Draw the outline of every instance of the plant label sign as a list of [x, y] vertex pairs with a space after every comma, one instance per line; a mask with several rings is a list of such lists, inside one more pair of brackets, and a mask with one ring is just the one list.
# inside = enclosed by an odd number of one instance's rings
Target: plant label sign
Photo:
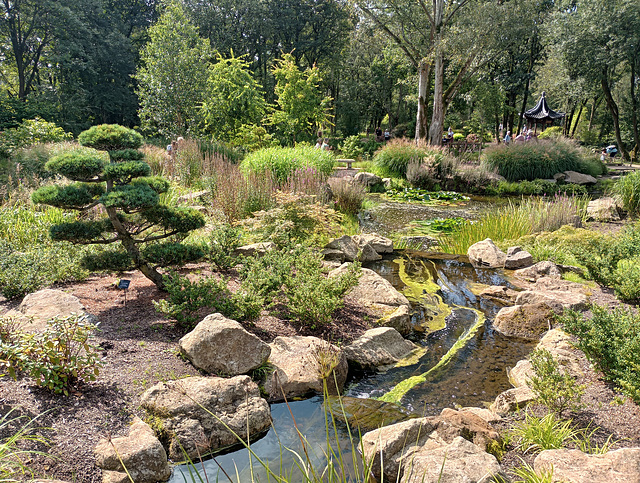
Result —
[[130, 280], [125, 279], [121, 279], [118, 284], [117, 288], [119, 289], [126, 290], [129, 288], [130, 284]]

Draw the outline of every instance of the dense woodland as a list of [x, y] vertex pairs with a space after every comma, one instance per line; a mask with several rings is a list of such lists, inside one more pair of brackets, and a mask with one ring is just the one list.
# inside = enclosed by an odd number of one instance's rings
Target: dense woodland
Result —
[[[523, 126], [522, 114], [545, 90], [551, 107], [567, 114], [563, 130], [588, 145], [618, 144], [624, 154], [634, 156], [640, 141], [638, 122], [640, 63], [640, 4], [634, 0], [436, 0], [432, 2], [401, 0], [2, 0], [0, 24], [0, 130], [17, 126], [21, 120], [40, 117], [76, 134], [96, 123], [116, 123], [140, 128], [147, 137], [164, 141], [178, 135], [207, 136], [237, 145], [247, 144], [247, 138], [273, 135], [282, 144], [315, 140], [318, 128], [342, 138], [381, 126], [396, 134], [426, 138], [436, 145], [449, 126], [464, 134], [475, 133], [489, 139], [499, 138], [499, 126], [517, 133]], [[281, 115], [289, 109], [297, 114], [295, 120]]]

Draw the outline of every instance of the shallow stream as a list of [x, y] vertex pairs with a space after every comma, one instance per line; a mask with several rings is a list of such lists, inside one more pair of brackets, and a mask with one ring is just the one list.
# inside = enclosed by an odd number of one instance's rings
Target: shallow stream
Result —
[[[412, 320], [417, 330], [414, 340], [422, 349], [410, 359], [382, 371], [363, 374], [347, 383], [344, 396], [356, 398], [374, 398], [393, 403], [398, 403], [402, 411], [425, 415], [437, 415], [445, 407], [484, 406], [492, 402], [499, 393], [510, 388], [506, 368], [512, 367], [532, 350], [533, 344], [505, 337], [492, 330], [492, 321], [500, 306], [475, 294], [485, 285], [509, 285], [499, 270], [475, 269], [462, 257], [408, 252], [367, 265], [388, 280], [411, 301], [413, 308]], [[305, 481], [295, 463], [304, 453], [295, 425], [305, 436], [310, 457], [321, 470], [326, 464], [327, 440], [331, 441], [335, 451], [340, 445], [346, 472], [353, 474], [352, 446], [347, 426], [339, 422], [334, 427], [330, 418], [327, 430], [326, 413], [322, 398], [316, 397], [306, 400], [271, 405], [274, 427], [262, 438], [251, 445], [255, 454], [280, 474], [280, 467], [296, 475], [287, 481]], [[225, 473], [235, 482], [251, 481], [251, 470], [256, 476], [255, 481], [270, 481], [256, 459], [249, 465], [248, 451], [241, 449], [205, 462], [204, 466], [209, 481], [229, 481]], [[171, 482], [200, 481], [189, 476], [187, 467], [177, 467]], [[450, 211], [442, 217], [461, 216]], [[353, 477], [345, 481], [359, 481]], [[446, 211], [460, 208], [447, 207]]]

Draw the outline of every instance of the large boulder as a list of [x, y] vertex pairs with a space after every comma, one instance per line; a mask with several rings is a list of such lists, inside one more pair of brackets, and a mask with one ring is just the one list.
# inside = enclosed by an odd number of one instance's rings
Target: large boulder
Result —
[[17, 309], [9, 311], [3, 315], [6, 317], [14, 317], [21, 325], [21, 330], [29, 332], [38, 332], [43, 330], [46, 326], [46, 322], [55, 317], [65, 318], [73, 314], [80, 315], [85, 313], [85, 307], [76, 296], [56, 289], [43, 289], [36, 292], [26, 295]]
[[597, 179], [591, 175], [580, 173], [573, 171], [569, 170], [564, 172], [565, 177], [563, 182], [568, 183], [581, 185], [588, 184], [597, 184]]
[[620, 221], [620, 213], [622, 210], [614, 198], [608, 197], [604, 197], [589, 202], [586, 211], [587, 219], [603, 222]]
[[518, 269], [530, 266], [533, 264], [533, 259], [532, 255], [528, 252], [523, 250], [518, 246], [508, 248], [504, 265], [504, 269]]
[[364, 172], [358, 172], [354, 177], [354, 181], [368, 187], [374, 186], [383, 182], [382, 178], [372, 173]]
[[352, 240], [358, 245], [358, 247], [362, 248], [366, 245], [370, 245], [378, 254], [389, 253], [393, 253], [393, 241], [387, 238], [381, 236], [375, 233], [371, 233], [369, 234], [364, 234], [356, 235], [352, 236]]
[[553, 473], [553, 481], [560, 481], [568, 483], [640, 483], [640, 448], [624, 448], [602, 454], [586, 454], [576, 449], [567, 449], [547, 450], [540, 453], [534, 461], [534, 468], [536, 472], [544, 471]]
[[410, 352], [418, 347], [413, 343], [404, 339], [398, 331], [390, 327], [381, 327], [373, 329], [367, 330], [364, 334], [347, 346], [343, 348], [347, 360], [360, 368], [366, 369], [370, 369], [385, 365], [393, 364], [409, 354]]
[[267, 378], [264, 388], [271, 399], [278, 400], [283, 398], [283, 394], [287, 397], [303, 396], [310, 393], [323, 393], [323, 378], [326, 379], [327, 387], [330, 394], [335, 394], [341, 392], [347, 377], [348, 365], [345, 355], [339, 348], [318, 338], [309, 336], [294, 336], [290, 337], [277, 337], [271, 344], [271, 354], [269, 361], [275, 369]]
[[96, 459], [96, 465], [103, 470], [103, 483], [129, 482], [128, 472], [135, 483], [154, 483], [167, 480], [172, 475], [165, 450], [152, 429], [145, 423], [136, 417], [130, 428], [128, 436], [100, 440], [94, 451]]
[[394, 329], [402, 335], [407, 335], [413, 331], [413, 325], [411, 321], [410, 307], [406, 305], [403, 305], [398, 307], [389, 307], [386, 313], [377, 312], [382, 315], [378, 320], [377, 323], [385, 327], [389, 327]]
[[410, 462], [405, 463], [405, 468], [401, 483], [487, 483], [494, 481], [494, 477], [500, 473], [500, 465], [495, 457], [462, 437], [456, 437], [451, 443], [434, 448], [423, 448], [412, 455]]
[[493, 268], [501, 268], [505, 266], [506, 254], [497, 247], [491, 239], [487, 238], [470, 246], [467, 252], [467, 254], [471, 263], [474, 267]]
[[216, 313], [207, 316], [191, 331], [179, 340], [180, 352], [198, 368], [210, 373], [228, 376], [233, 376], [246, 373], [266, 363], [271, 351], [269, 345], [244, 329], [241, 324]]
[[499, 394], [489, 408], [493, 412], [503, 417], [508, 415], [508, 414], [521, 409], [536, 399], [535, 393], [527, 386], [523, 386], [521, 387], [513, 388]]
[[261, 256], [270, 251], [274, 250], [276, 247], [273, 242], [261, 242], [252, 244], [239, 247], [234, 250], [234, 256], [242, 256], [246, 257], [257, 256]]
[[548, 277], [557, 279], [561, 279], [561, 272], [555, 263], [548, 261], [541, 261], [529, 267], [517, 270], [514, 272], [514, 276], [525, 280], [536, 281], [540, 278], [544, 277]]
[[183, 460], [185, 454], [191, 458], [219, 448], [238, 443], [238, 439], [232, 432], [244, 439], [268, 429], [271, 423], [269, 403], [261, 397], [258, 386], [247, 376], [237, 376], [227, 379], [216, 377], [194, 377], [157, 384], [144, 392], [141, 398], [141, 406], [161, 422], [162, 429], [170, 438], [169, 456], [173, 459]]
[[482, 290], [478, 295], [484, 298], [488, 298], [498, 302], [502, 304], [513, 304], [517, 298], [518, 292], [515, 291], [504, 286], [499, 286], [490, 286]]
[[556, 311], [546, 303], [535, 303], [502, 308], [495, 317], [493, 324], [495, 330], [507, 336], [533, 340], [539, 340], [542, 336], [550, 327], [555, 315]]
[[587, 308], [589, 300], [587, 296], [581, 293], [558, 290], [553, 291], [547, 290], [542, 291], [534, 290], [529, 290], [518, 293], [515, 303], [519, 305], [532, 304], [539, 304], [544, 303], [552, 307], [559, 313], [561, 309], [584, 310]]
[[345, 235], [341, 237], [333, 240], [328, 243], [324, 248], [329, 250], [338, 251], [343, 253], [343, 259], [348, 262], [352, 262], [356, 259], [358, 255], [359, 249], [358, 245], [353, 241], [352, 237]]

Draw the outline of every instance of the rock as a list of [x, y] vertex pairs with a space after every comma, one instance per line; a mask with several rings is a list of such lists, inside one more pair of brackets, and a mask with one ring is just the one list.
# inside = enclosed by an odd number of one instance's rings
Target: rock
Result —
[[269, 403], [261, 397], [258, 387], [248, 376], [236, 376], [228, 379], [216, 377], [193, 377], [157, 384], [144, 392], [141, 398], [141, 406], [155, 417], [161, 420], [163, 430], [171, 437], [169, 456], [176, 460], [185, 459], [181, 446], [190, 458], [196, 458], [199, 450], [201, 454], [239, 442], [231, 431], [244, 438], [257, 434], [269, 428], [271, 423]]
[[583, 284], [578, 283], [551, 277], [543, 277], [536, 280], [533, 290], [536, 291], [562, 291], [573, 292], [587, 295], [589, 291]]
[[547, 261], [541, 261], [532, 266], [514, 271], [514, 276], [527, 280], [535, 281], [543, 277], [548, 277], [557, 279], [561, 279], [561, 273], [558, 267], [553, 262]]
[[499, 415], [504, 417], [510, 413], [523, 408], [528, 404], [536, 399], [535, 393], [527, 386], [524, 386], [516, 388], [510, 389], [499, 394], [489, 409]]
[[188, 193], [180, 196], [177, 198], [178, 203], [192, 202], [201, 198], [202, 198], [210, 193], [208, 190], [204, 190], [200, 191]]
[[397, 308], [393, 307], [388, 308], [393, 311], [388, 315], [384, 315], [376, 322], [385, 327], [389, 327], [394, 329], [404, 336], [412, 332], [413, 328], [410, 315], [410, 309], [408, 305], [403, 305]]
[[516, 366], [512, 368], [508, 371], [509, 380], [514, 387], [522, 387], [526, 386], [529, 387], [529, 382], [531, 378], [534, 374], [533, 368], [531, 363], [528, 359], [524, 359], [517, 362]]
[[233, 376], [247, 373], [263, 365], [267, 360], [271, 352], [269, 345], [247, 331], [237, 322], [226, 318], [217, 312], [207, 316], [191, 331], [180, 339], [179, 344], [181, 353], [196, 367], [210, 373], [228, 376]]
[[516, 299], [516, 304], [522, 305], [529, 304], [539, 304], [544, 303], [553, 308], [558, 314], [562, 309], [581, 310], [587, 310], [589, 300], [586, 295], [567, 291], [533, 291], [524, 291], [519, 293]]
[[247, 257], [264, 255], [266, 253], [275, 249], [275, 244], [272, 242], [262, 242], [258, 243], [252, 244], [236, 248], [234, 251], [234, 256], [243, 256]]
[[549, 329], [555, 314], [555, 310], [546, 303], [535, 303], [502, 308], [495, 317], [493, 323], [494, 329], [503, 334], [510, 337], [517, 337], [532, 340], [540, 339], [545, 332]]
[[528, 252], [521, 249], [521, 247], [510, 247], [507, 252], [505, 261], [504, 266], [505, 269], [517, 269], [530, 266], [533, 264], [533, 259], [532, 255]]
[[506, 258], [506, 254], [497, 247], [491, 239], [488, 238], [480, 242], [475, 243], [468, 249], [467, 254], [471, 263], [474, 267], [493, 268], [503, 268]]
[[401, 483], [488, 483], [495, 480], [492, 478], [500, 472], [500, 466], [496, 458], [462, 437], [457, 437], [449, 444], [436, 448], [423, 448], [412, 455], [411, 460], [405, 463]]
[[385, 402], [369, 398], [361, 398], [342, 396], [339, 398], [331, 395], [327, 400], [331, 407], [334, 418], [347, 424], [353, 429], [360, 432], [362, 434], [392, 424], [419, 417], [416, 413], [407, 413], [400, 405]]
[[614, 198], [608, 197], [604, 197], [589, 202], [587, 208], [586, 214], [588, 220], [592, 220], [606, 222], [616, 221], [620, 220], [620, 213], [621, 209]]
[[499, 415], [490, 410], [486, 408], [472, 407], [464, 407], [459, 409], [460, 412], [470, 412], [478, 416], [488, 423], [490, 424], [492, 423], [501, 421], [503, 419]]
[[367, 234], [355, 235], [351, 238], [357, 245], [361, 249], [368, 244], [379, 254], [388, 253], [393, 253], [393, 241], [387, 238], [381, 236], [375, 233]]
[[504, 286], [491, 286], [481, 291], [478, 295], [485, 298], [497, 299], [504, 302], [514, 303], [519, 293], [515, 291]]
[[[283, 398], [283, 392], [286, 397], [303, 396], [313, 392], [323, 394], [323, 384], [322, 373], [327, 377], [327, 386], [330, 394], [336, 394], [342, 391], [347, 376], [348, 368], [347, 360], [344, 353], [334, 345], [315, 337], [293, 336], [291, 337], [277, 337], [271, 344], [271, 355], [268, 361], [276, 368], [267, 378], [264, 388], [271, 399], [279, 400]], [[331, 367], [335, 373], [335, 380], [331, 371]]]
[[565, 183], [569, 183], [581, 185], [588, 184], [597, 184], [597, 179], [590, 175], [584, 174], [569, 170], [564, 172], [565, 177], [564, 180]]
[[382, 256], [371, 247], [373, 246], [366, 244], [360, 248], [360, 252], [358, 255], [357, 259], [362, 262], [367, 262], [374, 261], [382, 259]]
[[343, 349], [343, 350], [348, 361], [361, 368], [368, 369], [375, 368], [379, 366], [393, 364], [409, 354], [413, 350], [418, 347], [410, 341], [404, 339], [398, 331], [390, 327], [381, 327], [368, 330], [361, 336]]
[[385, 188], [387, 189], [391, 188], [392, 183], [392, 179], [390, 178], [382, 178], [382, 182]]
[[403, 236], [400, 242], [408, 248], [420, 251], [427, 251], [433, 247], [438, 246], [438, 241], [433, 237], [424, 235], [420, 236]]
[[478, 415], [468, 411], [460, 411], [448, 408], [444, 408], [439, 416], [446, 424], [438, 424], [438, 434], [448, 441], [458, 436], [463, 436], [470, 441], [484, 450], [493, 441], [500, 440], [500, 436], [498, 432], [492, 428], [490, 424], [484, 419]]
[[556, 183], [559, 181], [565, 182], [564, 181], [567, 177], [568, 176], [564, 173], [556, 173], [553, 178]]
[[321, 252], [323, 256], [325, 261], [337, 261], [343, 263], [345, 259], [345, 254], [340, 250], [324, 248]]
[[382, 178], [372, 173], [364, 172], [358, 172], [354, 177], [354, 181], [368, 187], [383, 183]]
[[[26, 295], [17, 309], [6, 312], [3, 316], [14, 318], [20, 325], [20, 330], [34, 333], [43, 331], [47, 326], [47, 322], [55, 317], [65, 318], [73, 314], [81, 315], [85, 313], [85, 308], [77, 297], [73, 295], [60, 290], [50, 289], [43, 289], [36, 292]], [[90, 321], [94, 318], [90, 316]]]
[[570, 336], [560, 329], [552, 329], [545, 334], [536, 347], [538, 349], [545, 349], [549, 351], [559, 363], [561, 369], [574, 377], [579, 377], [584, 374], [579, 360], [580, 356], [584, 357], [581, 352], [572, 345]]
[[547, 450], [540, 453], [534, 461], [534, 468], [536, 472], [545, 471], [553, 471], [553, 481], [562, 481], [568, 483], [640, 483], [640, 448], [624, 448], [601, 454], [586, 454], [576, 449], [571, 450], [567, 449]]
[[344, 260], [349, 262], [353, 262], [356, 258], [358, 254], [359, 250], [358, 246], [349, 235], [345, 235], [337, 239], [330, 241], [325, 247], [325, 249], [340, 250], [344, 255]]
[[136, 416], [127, 437], [117, 437], [110, 440], [102, 439], [95, 449], [96, 465], [104, 470], [103, 481], [119, 481], [119, 477], [128, 482], [127, 470], [135, 483], [154, 483], [167, 480], [172, 475], [165, 450], [160, 442], [156, 437], [153, 430]]

